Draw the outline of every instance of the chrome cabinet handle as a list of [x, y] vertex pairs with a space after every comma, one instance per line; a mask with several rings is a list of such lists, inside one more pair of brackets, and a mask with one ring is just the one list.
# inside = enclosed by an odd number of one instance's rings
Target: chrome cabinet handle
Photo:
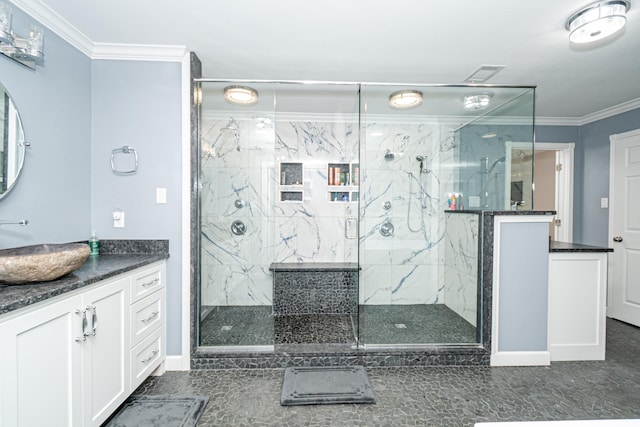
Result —
[[155, 317], [159, 315], [159, 312], [157, 311], [153, 311], [149, 316], [143, 319], [140, 320], [145, 323], [150, 321], [155, 318]]
[[87, 306], [87, 310], [91, 312], [92, 322], [92, 330], [91, 334], [92, 336], [96, 336], [96, 332], [98, 324], [97, 310], [95, 306]]
[[621, 242], [623, 241], [623, 237], [621, 236], [615, 236], [614, 238], [613, 236], [613, 241], [616, 242]]
[[147, 287], [155, 284], [159, 282], [160, 279], [158, 278], [156, 278], [148, 282], [142, 284], [143, 287]]
[[148, 357], [142, 360], [141, 359], [141, 363], [145, 363], [145, 364], [151, 361], [159, 352], [159, 351], [160, 350], [156, 349], [151, 352], [151, 353]]
[[82, 326], [82, 335], [81, 337], [77, 337], [76, 336], [75, 341], [81, 343], [85, 342], [88, 335], [86, 331], [87, 327], [87, 322], [86, 309], [84, 310], [76, 310], [75, 313], [81, 316]]

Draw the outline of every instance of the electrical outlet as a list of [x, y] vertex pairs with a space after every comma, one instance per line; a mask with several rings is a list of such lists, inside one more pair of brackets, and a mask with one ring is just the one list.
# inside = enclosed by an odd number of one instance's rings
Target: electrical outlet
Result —
[[608, 208], [608, 198], [601, 198], [601, 202], [600, 207], [603, 208]]
[[167, 202], [167, 195], [166, 188], [156, 188], [156, 203], [159, 204], [166, 204]]

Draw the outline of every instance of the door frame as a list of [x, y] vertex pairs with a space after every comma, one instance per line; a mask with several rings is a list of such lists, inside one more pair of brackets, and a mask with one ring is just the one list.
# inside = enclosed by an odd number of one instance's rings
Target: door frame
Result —
[[[555, 240], [571, 243], [573, 240], [573, 210], [574, 188], [574, 161], [575, 143], [571, 142], [535, 142], [534, 146], [534, 153], [540, 151], [556, 151], [556, 164], [563, 164], [562, 169], [557, 173], [555, 183], [555, 196], [556, 218], [562, 220], [562, 226], [556, 229]], [[510, 153], [512, 149], [531, 149], [531, 142], [516, 142], [506, 141], [507, 161], [505, 165], [506, 170], [510, 170]], [[505, 209], [509, 210], [509, 196], [506, 195], [506, 204]], [[533, 175], [535, 182], [535, 161]]]

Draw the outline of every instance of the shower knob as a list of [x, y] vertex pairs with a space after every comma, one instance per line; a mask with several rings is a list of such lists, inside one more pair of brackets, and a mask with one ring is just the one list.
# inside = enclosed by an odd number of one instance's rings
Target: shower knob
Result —
[[245, 223], [239, 220], [237, 220], [233, 222], [231, 226], [231, 230], [234, 235], [243, 235], [247, 232], [246, 231], [247, 228]]
[[386, 210], [392, 209], [391, 208], [392, 206], [390, 201], [385, 201], [383, 205], [383, 209]]
[[390, 222], [384, 222], [380, 227], [379, 231], [382, 236], [387, 237], [393, 236], [394, 232], [394, 227], [392, 223]]
[[239, 209], [244, 207], [246, 204], [246, 202], [244, 200], [240, 199], [236, 199], [234, 203], [234, 206]]

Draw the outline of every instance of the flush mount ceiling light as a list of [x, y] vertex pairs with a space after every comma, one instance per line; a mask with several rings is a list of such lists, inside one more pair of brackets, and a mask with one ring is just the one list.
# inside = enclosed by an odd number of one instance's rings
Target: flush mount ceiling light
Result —
[[389, 97], [389, 102], [391, 107], [398, 109], [406, 109], [415, 107], [419, 106], [422, 102], [423, 96], [422, 92], [415, 90], [401, 90], [391, 94]]
[[483, 109], [489, 106], [493, 93], [482, 93], [478, 94], [464, 96], [462, 100], [463, 104], [463, 108], [470, 111]]
[[588, 5], [575, 13], [566, 21], [565, 28], [570, 32], [569, 39], [572, 43], [582, 44], [599, 40], [609, 36], [622, 29], [626, 23], [626, 13], [630, 7], [630, 2], [626, 0], [610, 0], [606, 1], [601, 1]]
[[224, 88], [224, 97], [228, 102], [236, 104], [249, 105], [256, 103], [258, 99], [258, 92], [254, 89], [247, 86], [240, 86], [234, 85], [232, 86], [228, 86]]

